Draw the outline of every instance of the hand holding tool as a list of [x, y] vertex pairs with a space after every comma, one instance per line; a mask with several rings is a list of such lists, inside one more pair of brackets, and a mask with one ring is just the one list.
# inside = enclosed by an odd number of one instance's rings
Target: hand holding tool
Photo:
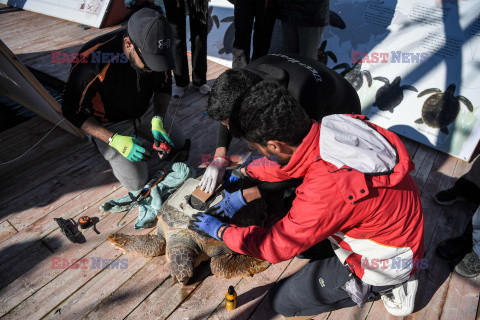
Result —
[[163, 118], [159, 116], [154, 116], [151, 121], [152, 129], [151, 128], [152, 134], [155, 140], [166, 143], [172, 147], [174, 147], [174, 142], [170, 139], [163, 126]]
[[137, 162], [142, 160], [143, 156], [146, 151], [142, 146], [142, 144], [139, 140], [134, 137], [127, 136], [123, 136], [116, 133], [112, 138], [109, 139], [109, 145], [114, 148], [127, 159], [133, 162]]

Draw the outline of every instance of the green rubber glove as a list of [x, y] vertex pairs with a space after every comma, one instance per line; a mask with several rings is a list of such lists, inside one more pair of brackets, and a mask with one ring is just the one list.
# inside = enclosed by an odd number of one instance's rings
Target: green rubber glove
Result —
[[166, 132], [163, 127], [163, 123], [162, 118], [158, 116], [154, 116], [151, 121], [152, 127], [152, 134], [155, 140], [163, 141], [173, 147], [174, 147], [173, 141], [169, 138]]
[[118, 151], [127, 159], [133, 162], [137, 162], [141, 161], [146, 150], [142, 146], [140, 141], [134, 137], [127, 136], [123, 136], [118, 134], [115, 134], [109, 143], [110, 146], [114, 148]]

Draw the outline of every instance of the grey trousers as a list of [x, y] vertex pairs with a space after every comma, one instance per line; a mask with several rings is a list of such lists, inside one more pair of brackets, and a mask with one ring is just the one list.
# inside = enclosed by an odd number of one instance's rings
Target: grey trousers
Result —
[[[137, 191], [144, 187], [148, 180], [148, 167], [146, 161], [134, 162], [129, 161], [116, 150], [97, 138], [92, 137], [95, 144], [98, 150], [109, 163], [112, 169], [114, 175], [122, 185], [130, 191]], [[151, 119], [153, 116], [153, 105], [151, 105], [147, 112], [139, 119], [122, 121], [117, 123], [107, 124], [105, 127], [115, 133], [127, 136], [135, 136], [141, 141], [143, 146], [148, 150], [152, 150], [153, 138], [151, 131]], [[172, 121], [171, 117], [167, 114], [164, 120], [164, 127], [170, 138], [172, 139], [176, 149], [180, 149], [184, 146], [185, 138], [183, 134], [179, 129]]]
[[315, 60], [317, 59], [317, 51], [319, 47], [321, 38], [323, 31], [324, 27], [303, 27], [288, 23], [282, 21], [283, 46], [286, 53], [297, 54], [304, 56], [309, 57]]

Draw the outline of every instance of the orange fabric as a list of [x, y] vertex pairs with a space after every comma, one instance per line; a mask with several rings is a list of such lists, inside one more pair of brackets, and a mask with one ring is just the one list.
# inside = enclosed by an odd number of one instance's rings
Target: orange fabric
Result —
[[[85, 97], [85, 95], [87, 91], [97, 78], [102, 82], [104, 81], [106, 73], [110, 65], [111, 64], [107, 64], [102, 70], [101, 73], [96, 76], [85, 88], [82, 94], [82, 96], [79, 103], [79, 106], [81, 106]], [[81, 107], [80, 108], [81, 110]]]
[[97, 92], [95, 96], [92, 98], [92, 102], [94, 113], [94, 115], [100, 118], [103, 123], [104, 123], [108, 122], [106, 118], [104, 118], [105, 116], [105, 111], [103, 103], [99, 92]]

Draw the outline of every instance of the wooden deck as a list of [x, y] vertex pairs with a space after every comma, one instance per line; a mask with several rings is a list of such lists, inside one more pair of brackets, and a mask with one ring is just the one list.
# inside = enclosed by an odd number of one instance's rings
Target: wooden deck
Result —
[[[0, 166], [0, 317], [7, 319], [167, 319], [171, 320], [224, 319], [252, 319], [257, 320], [282, 319], [270, 310], [265, 296], [273, 283], [296, 272], [307, 261], [295, 259], [272, 266], [264, 272], [249, 278], [222, 279], [211, 275], [207, 264], [200, 265], [188, 286], [173, 283], [165, 257], [148, 258], [120, 255], [107, 240], [107, 234], [118, 231], [131, 234], [156, 232], [152, 229], [138, 232], [133, 229], [136, 211], [128, 215], [128, 222], [122, 229], [116, 226], [120, 215], [103, 213], [97, 208], [107, 200], [124, 195], [127, 191], [116, 182], [107, 163], [96, 151], [92, 144], [81, 140], [57, 128], [38, 146], [25, 156], [10, 164]], [[435, 246], [442, 240], [460, 234], [474, 208], [465, 202], [448, 207], [440, 207], [433, 202], [431, 195], [451, 185], [455, 179], [467, 171], [472, 165], [403, 138], [416, 167], [413, 176], [421, 193], [425, 216], [425, 242], [427, 250], [428, 269], [420, 271], [420, 284], [416, 302], [416, 312], [407, 319], [477, 319], [480, 285], [479, 279], [467, 279], [450, 273], [450, 264], [435, 255]], [[77, 28], [75, 24], [22, 11], [3, 13], [0, 7], [0, 37], [24, 61], [64, 80], [69, 67], [48, 64], [49, 50], [74, 47], [105, 31], [93, 29], [85, 31]], [[195, 167], [201, 163], [201, 154], [214, 152], [216, 124], [204, 115], [207, 98], [190, 88], [179, 104], [176, 120], [192, 142], [189, 164]], [[0, 134], [0, 163], [12, 160], [24, 152], [54, 126], [37, 117]], [[86, 241], [81, 244], [72, 244], [60, 232], [53, 218], [59, 217], [76, 219], [84, 215], [99, 217], [98, 235], [91, 229], [82, 232]], [[391, 319], [380, 300], [367, 304], [363, 309], [353, 307], [319, 315], [313, 319]], [[229, 285], [234, 285], [238, 295], [238, 308], [232, 312], [224, 309], [224, 294]], [[208, 76], [210, 85], [225, 68], [209, 61]], [[241, 141], [234, 141], [232, 153], [242, 152], [248, 148]], [[79, 268], [68, 268], [75, 259], [82, 261]], [[45, 38], [30, 35], [38, 27]], [[178, 100], [173, 98], [169, 112], [175, 111]], [[159, 166], [154, 159], [151, 165], [153, 171]], [[55, 30], [58, 36], [53, 37], [48, 30]], [[105, 268], [96, 268], [98, 259]], [[31, 43], [22, 36], [30, 37]]]

